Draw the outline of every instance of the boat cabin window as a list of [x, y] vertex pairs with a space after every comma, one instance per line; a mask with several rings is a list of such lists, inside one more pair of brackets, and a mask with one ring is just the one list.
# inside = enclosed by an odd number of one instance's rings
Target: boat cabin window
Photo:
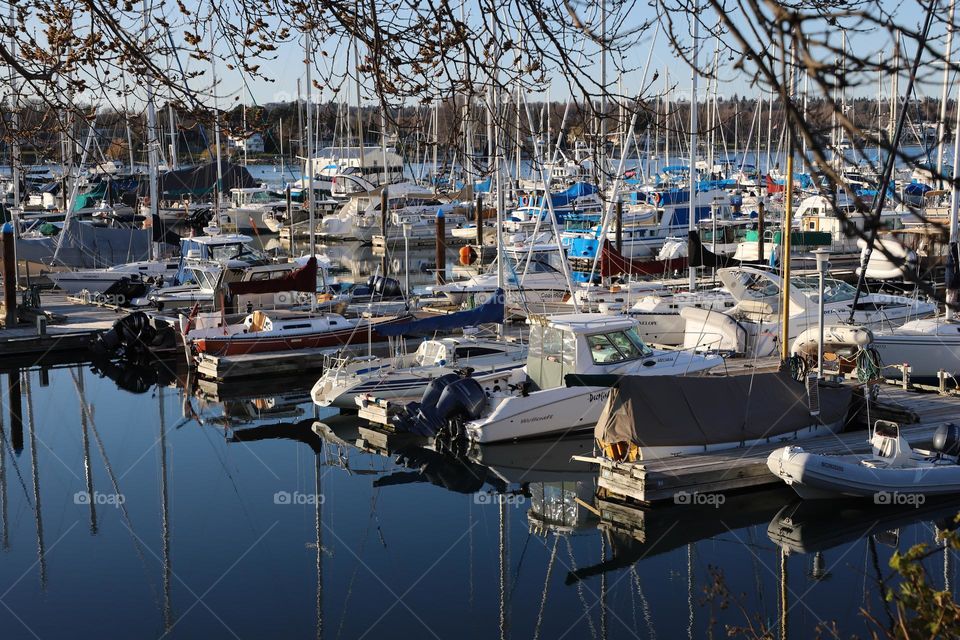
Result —
[[635, 332], [631, 330], [592, 335], [586, 337], [594, 364], [607, 364], [640, 358], [647, 355], [651, 352]]
[[563, 386], [565, 374], [576, 372], [576, 336], [571, 332], [551, 327], [535, 326], [531, 326], [527, 364], [528, 377], [541, 389], [554, 388]]
[[502, 351], [494, 348], [475, 346], [460, 346], [455, 349], [455, 356], [457, 359], [498, 354]]
[[214, 245], [210, 247], [210, 259], [220, 262], [241, 258], [257, 259], [261, 257], [258, 251], [249, 245], [239, 243], [233, 244]]
[[[824, 300], [825, 304], [849, 301], [855, 297], [855, 288], [850, 284], [831, 278], [825, 278], [824, 285]], [[793, 287], [809, 296], [812, 301], [819, 302], [819, 285], [818, 278], [812, 277], [806, 278], [792, 278], [791, 281]]]
[[756, 299], [762, 299], [779, 295], [780, 291], [780, 286], [764, 275], [744, 272], [737, 277], [744, 290], [745, 297]]

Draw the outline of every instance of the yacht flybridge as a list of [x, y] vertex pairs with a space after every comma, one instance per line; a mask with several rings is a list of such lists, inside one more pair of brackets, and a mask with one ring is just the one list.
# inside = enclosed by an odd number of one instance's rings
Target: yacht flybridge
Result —
[[[719, 356], [703, 356], [687, 351], [662, 351], [649, 348], [636, 334], [636, 320], [601, 314], [569, 314], [549, 317], [532, 317], [526, 367], [515, 371], [500, 390], [488, 391], [470, 377], [435, 382], [425, 391], [423, 402], [410, 405], [394, 424], [398, 429], [420, 433], [438, 433], [456, 440], [466, 437], [475, 442], [486, 443], [566, 433], [593, 428], [600, 416], [610, 392], [609, 386], [621, 375], [648, 376], [679, 376], [699, 374], [722, 363]], [[598, 384], [597, 375], [605, 376], [606, 386]], [[588, 376], [592, 384], [583, 384], [579, 376]]]

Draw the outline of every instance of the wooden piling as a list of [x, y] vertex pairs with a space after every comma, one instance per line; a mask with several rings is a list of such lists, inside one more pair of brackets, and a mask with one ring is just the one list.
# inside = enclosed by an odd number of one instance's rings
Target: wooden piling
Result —
[[436, 230], [436, 283], [440, 285], [445, 284], [446, 280], [445, 237], [445, 217], [442, 209], [438, 209], [436, 216], [436, 222], [435, 226]]
[[3, 224], [2, 235], [4, 303], [5, 311], [5, 328], [11, 328], [17, 324], [17, 295], [15, 239], [12, 223]]
[[482, 252], [483, 242], [483, 194], [478, 192], [476, 199], [475, 210], [476, 240], [476, 244], [478, 248], [478, 252]]

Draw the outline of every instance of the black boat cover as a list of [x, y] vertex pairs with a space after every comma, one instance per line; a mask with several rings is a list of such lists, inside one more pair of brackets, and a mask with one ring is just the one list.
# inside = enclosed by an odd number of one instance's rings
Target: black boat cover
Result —
[[[638, 447], [706, 445], [759, 439], [790, 432], [817, 424], [833, 424], [844, 419], [853, 393], [849, 387], [821, 384], [819, 391], [820, 415], [815, 417], [810, 414], [805, 386], [793, 380], [788, 371], [752, 375], [684, 377], [664, 376], [622, 376], [612, 388], [603, 412], [595, 428], [595, 439], [602, 445], [631, 444]], [[578, 376], [581, 384], [589, 384], [591, 376]]]

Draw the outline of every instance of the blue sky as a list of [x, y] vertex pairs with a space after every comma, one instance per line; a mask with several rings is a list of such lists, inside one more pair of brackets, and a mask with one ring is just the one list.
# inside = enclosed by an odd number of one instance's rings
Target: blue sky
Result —
[[[275, 82], [247, 78], [245, 84], [237, 72], [229, 72], [222, 62], [217, 73], [221, 77], [220, 107], [236, 104], [236, 98], [247, 104], [291, 100], [296, 97], [298, 78], [304, 85], [303, 45], [293, 42], [280, 45], [272, 60], [264, 61], [261, 70]], [[655, 72], [660, 75], [653, 88], [661, 91], [668, 81], [677, 86], [675, 97], [683, 98], [689, 95], [690, 69], [671, 49], [662, 30], [655, 37], [652, 29], [626, 55], [626, 65], [630, 70], [622, 79], [623, 92], [631, 96], [637, 91], [644, 71], [643, 67], [652, 47], [650, 78]], [[721, 78], [719, 94], [727, 97], [735, 94], [752, 96], [757, 94], [744, 73], [733, 70], [726, 54], [720, 54]], [[848, 48], [861, 54], [892, 56], [893, 47], [886, 34], [872, 33], [850, 33]], [[916, 0], [884, 3], [884, 8], [892, 12], [899, 23], [915, 27], [923, 18], [921, 6]], [[645, 4], [637, 4], [624, 22], [624, 28], [629, 29], [654, 16], [654, 9]], [[197, 90], [209, 84], [209, 65], [189, 58], [186, 54], [181, 54], [181, 62], [188, 71], [199, 68], [206, 72], [206, 79], [193, 81], [192, 86]], [[341, 72], [348, 58], [343, 51], [332, 52], [330, 58], [317, 57], [319, 68], [333, 64]], [[553, 100], [567, 99], [569, 93], [566, 83], [556, 77], [549, 94]], [[701, 64], [707, 64], [712, 60], [716, 42], [711, 37], [702, 39]], [[934, 76], [936, 83], [918, 86], [919, 95], [939, 95], [939, 71]], [[876, 76], [864, 79], [860, 95], [875, 96], [877, 91]], [[616, 90], [618, 77], [615, 65], [611, 63], [607, 78], [612, 91]], [[687, 29], [687, 15], [671, 15], [677, 29]], [[589, 20], [596, 9], [593, 5], [579, 4], [581, 16]], [[329, 90], [315, 93], [315, 100], [329, 100], [333, 94]], [[468, 0], [468, 11], [475, 18], [478, 7], [477, 0]], [[942, 23], [934, 26], [934, 37], [942, 37], [945, 28]], [[704, 25], [716, 22], [709, 12], [702, 12]], [[588, 42], [580, 45], [586, 51], [595, 51], [596, 44]], [[830, 32], [838, 47], [840, 39], [839, 28]], [[599, 78], [599, 69], [595, 66], [589, 75]], [[960, 36], [954, 41], [954, 49], [960, 49]], [[701, 82], [701, 97], [706, 89], [706, 82]], [[142, 89], [134, 99], [141, 104]], [[889, 89], [889, 79], [885, 79], [885, 86]], [[901, 87], [906, 83], [904, 73]], [[937, 47], [942, 49], [942, 39]]]

